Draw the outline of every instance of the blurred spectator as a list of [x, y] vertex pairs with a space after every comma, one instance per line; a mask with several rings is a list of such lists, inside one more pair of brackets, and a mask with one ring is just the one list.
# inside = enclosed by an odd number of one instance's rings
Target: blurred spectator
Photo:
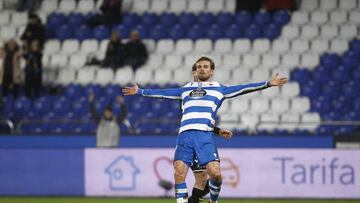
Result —
[[98, 125], [96, 135], [96, 147], [117, 147], [119, 143], [120, 130], [120, 126], [122, 122], [123, 122], [127, 115], [127, 109], [123, 97], [119, 96], [116, 98], [116, 102], [118, 102], [121, 106], [121, 110], [118, 116], [115, 116], [112, 109], [111, 104], [106, 107], [103, 112], [102, 116], [98, 115], [95, 110], [94, 103], [94, 95], [90, 95], [89, 98], [90, 107], [90, 111], [94, 120], [95, 120]]
[[236, 12], [238, 12], [243, 10], [253, 12], [259, 11], [262, 7], [264, 2], [262, 1], [264, 0], [236, 0]]
[[40, 94], [42, 86], [42, 53], [40, 49], [39, 41], [35, 40], [31, 42], [31, 44], [28, 51], [24, 56], [24, 57], [26, 61], [25, 74], [25, 92], [26, 96], [32, 98], [41, 96], [40, 95]]
[[45, 34], [44, 36], [45, 31], [44, 26], [42, 23], [40, 17], [35, 14], [30, 14], [29, 17], [29, 21], [24, 32], [21, 37], [22, 38], [20, 39], [25, 41], [25, 48], [29, 48], [31, 44], [32, 41], [35, 40], [39, 41], [40, 48], [44, 46], [43, 45], [45, 38]]
[[130, 34], [130, 40], [125, 45], [125, 49], [126, 57], [125, 64], [132, 66], [134, 73], [140, 67], [145, 64], [148, 58], [148, 53], [145, 45], [140, 39], [138, 31], [132, 31]]
[[2, 92], [3, 96], [7, 96], [9, 94], [10, 88], [13, 92], [14, 97], [17, 97], [18, 93], [18, 88], [20, 83], [21, 77], [21, 73], [20, 64], [21, 54], [19, 48], [19, 47], [16, 41], [12, 39], [5, 44], [4, 55], [4, 57], [0, 73], [2, 74], [0, 78], [2, 83]]
[[265, 7], [267, 11], [287, 10], [296, 10], [297, 7], [297, 3], [299, 3], [299, 0], [266, 0], [265, 3]]
[[31, 13], [32, 13], [37, 10], [40, 6], [41, 1], [39, 0], [18, 0], [16, 7], [16, 10], [19, 12], [27, 11]]
[[97, 15], [90, 19], [87, 23], [90, 27], [94, 27], [96, 26], [105, 24], [106, 25], [118, 24], [121, 23], [122, 15], [122, 11], [121, 13], [122, 7], [122, 0], [103, 0], [103, 2], [100, 7], [102, 14]]

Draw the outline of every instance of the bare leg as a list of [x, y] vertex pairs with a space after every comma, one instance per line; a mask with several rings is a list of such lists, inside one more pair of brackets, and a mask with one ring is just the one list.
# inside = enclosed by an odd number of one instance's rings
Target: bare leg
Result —
[[217, 202], [218, 197], [220, 192], [222, 182], [222, 178], [220, 168], [220, 163], [217, 161], [211, 161], [213, 162], [209, 162], [206, 167], [208, 173], [210, 177], [209, 183], [210, 195], [211, 202]]
[[180, 160], [174, 161], [174, 167], [175, 175], [174, 173], [175, 183], [176, 203], [187, 203], [188, 201], [188, 194], [187, 187], [185, 182], [186, 174], [187, 176], [188, 167], [183, 161]]

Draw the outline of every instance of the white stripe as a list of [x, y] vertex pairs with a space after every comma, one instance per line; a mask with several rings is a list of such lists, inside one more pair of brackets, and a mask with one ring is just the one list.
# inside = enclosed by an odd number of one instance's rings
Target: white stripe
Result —
[[[220, 87], [220, 84], [218, 82], [212, 81], [214, 82], [200, 82], [202, 83], [201, 86], [204, 87]], [[199, 82], [191, 82], [189, 83], [182, 87], [199, 87]]]
[[186, 91], [182, 93], [182, 97], [183, 99], [187, 96], [189, 96], [190, 92], [194, 90], [188, 90], [190, 91]]
[[182, 117], [181, 123], [182, 122], [186, 120], [193, 119], [202, 119], [202, 118], [210, 120], [212, 124], [215, 124], [215, 120], [212, 118], [212, 114], [207, 112], [193, 112], [185, 114]]
[[203, 100], [193, 100], [186, 102], [183, 106], [183, 111], [188, 108], [191, 107], [208, 107], [212, 108], [213, 111], [215, 111], [217, 107], [217, 106], [213, 101]]
[[213, 131], [213, 128], [208, 126], [209, 125], [203, 124], [190, 124], [182, 126], [179, 130], [179, 134], [184, 131], [189, 130], [194, 130], [209, 131]]
[[214, 188], [215, 189], [219, 189], [219, 187], [217, 186], [213, 186], [215, 185], [211, 184], [211, 181], [209, 181], [209, 185], [210, 189]]
[[143, 94], [143, 96], [147, 97], [156, 98], [160, 98], [175, 99], [182, 99], [181, 96], [172, 96], [158, 95], [147, 95]]
[[182, 196], [181, 198], [178, 198], [176, 199], [177, 203], [188, 203], [188, 199], [186, 197], [185, 200]]
[[235, 92], [225, 95], [225, 98], [228, 98], [242, 93], [246, 91], [253, 91], [255, 90], [264, 88], [266, 85], [265, 83], [265, 85], [254, 87], [245, 88], [240, 90], [236, 92]]
[[175, 189], [176, 193], [186, 193], [189, 191], [185, 188], [181, 189]]
[[224, 96], [221, 92], [214, 90], [205, 90], [209, 96], [210, 95], [215, 97], [220, 100], [221, 100]]
[[213, 195], [219, 195], [220, 192], [217, 192], [210, 190], [210, 193]]

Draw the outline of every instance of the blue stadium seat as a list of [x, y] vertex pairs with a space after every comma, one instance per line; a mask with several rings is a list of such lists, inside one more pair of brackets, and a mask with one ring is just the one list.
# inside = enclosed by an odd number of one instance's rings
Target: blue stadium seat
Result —
[[[119, 85], [109, 84], [110, 85], [106, 85], [103, 90], [103, 96], [107, 97], [111, 99], [112, 99], [116, 98], [114, 97], [120, 94], [120, 91], [121, 89]], [[126, 97], [126, 99], [129, 98], [131, 97]]]
[[103, 110], [104, 112], [105, 107], [110, 106], [112, 106], [112, 100], [108, 99], [110, 98], [104, 97], [99, 97], [101, 98], [96, 98], [94, 104], [95, 109], [97, 113], [102, 114]]
[[212, 40], [216, 40], [223, 37], [224, 33], [223, 35], [223, 28], [215, 24], [211, 26], [206, 33], [206, 37]]
[[[48, 116], [53, 117], [51, 116], [64, 115], [71, 110], [70, 106], [71, 108], [70, 102], [68, 98], [69, 97], [64, 96], [59, 98], [53, 102], [53, 112], [48, 113]], [[55, 115], [52, 115], [53, 114]]]
[[82, 115], [87, 114], [85, 113], [89, 112], [89, 107], [88, 98], [86, 97], [80, 97], [79, 99], [73, 100], [71, 104], [72, 110], [73, 112], [77, 114]]
[[163, 13], [160, 17], [160, 21], [161, 25], [163, 25], [165, 27], [170, 27], [176, 24], [177, 24], [178, 21], [176, 15], [173, 13]]
[[197, 17], [197, 23], [201, 26], [209, 27], [210, 26], [215, 22], [215, 16], [211, 13], [200, 13]]
[[152, 26], [157, 24], [159, 20], [158, 21], [158, 16], [156, 14], [152, 13], [146, 13], [142, 15], [141, 18], [141, 24], [148, 26]]
[[321, 96], [316, 99], [313, 99], [311, 102], [311, 111], [316, 112], [318, 112], [323, 115], [325, 113], [327, 113], [330, 109], [330, 101], [328, 97]]
[[356, 53], [360, 54], [360, 39], [355, 39], [351, 41], [350, 44], [350, 50]]
[[225, 31], [225, 37], [227, 38], [231, 38], [229, 39], [233, 40], [243, 37], [243, 32], [240, 26], [239, 26], [235, 24], [232, 24], [226, 28]]
[[308, 81], [310, 80], [310, 74], [308, 70], [306, 69], [296, 69], [291, 72], [291, 76], [290, 78], [295, 81], [299, 82], [299, 84], [304, 84]]
[[247, 28], [245, 28], [244, 33], [244, 37], [250, 39], [250, 40], [254, 40], [261, 37], [261, 30], [260, 26], [256, 25], [257, 24], [253, 24], [251, 25]]
[[87, 96], [91, 94], [94, 94], [96, 98], [97, 97], [103, 96], [102, 95], [102, 91], [103, 91], [101, 86], [98, 84], [89, 84], [91, 85], [86, 85], [84, 88], [85, 96]]
[[327, 83], [323, 84], [322, 88], [322, 92], [323, 94], [332, 98], [336, 98], [339, 94], [340, 92], [340, 88], [341, 86], [338, 81], [331, 80], [330, 79]]
[[66, 87], [65, 88], [65, 95], [71, 98], [74, 98], [75, 99], [84, 95], [84, 90], [81, 85], [77, 84], [71, 84]]
[[73, 35], [71, 27], [70, 27], [67, 25], [62, 25], [61, 27], [56, 30], [56, 36], [59, 40], [63, 40], [62, 41], [67, 39], [72, 38]]
[[48, 16], [47, 24], [54, 28], [60, 27], [60, 26], [64, 25], [67, 21], [67, 20], [64, 14], [60, 13], [53, 13]]
[[273, 40], [280, 36], [281, 31], [281, 27], [275, 24], [270, 24], [268, 25], [263, 27], [263, 31], [264, 37], [268, 39]]
[[80, 26], [85, 23], [85, 18], [82, 14], [78, 13], [70, 13], [72, 14], [68, 15], [67, 19], [68, 25], [72, 27], [73, 28], [79, 27]]
[[359, 80], [352, 80], [346, 83], [342, 86], [342, 94], [348, 98], [353, 99], [358, 98], [360, 95], [360, 84]]
[[336, 54], [325, 54], [320, 57], [320, 64], [325, 67], [329, 67], [332, 68], [337, 67], [337, 66], [339, 63], [340, 59], [338, 55]]
[[148, 38], [149, 36], [149, 28], [147, 26], [143, 25], [137, 25], [134, 29], [138, 31], [141, 38]]
[[125, 39], [123, 38], [127, 38], [129, 37], [130, 29], [126, 26], [122, 24], [118, 25], [113, 28], [113, 31], [115, 31], [119, 33], [120, 37], [120, 38]]
[[21, 98], [17, 98], [14, 102], [14, 107], [15, 114], [16, 116], [20, 116], [24, 115], [30, 111], [32, 107], [32, 103], [31, 100], [25, 97], [19, 97]]
[[223, 12], [219, 13], [216, 17], [216, 24], [221, 25], [219, 26], [225, 27], [230, 25], [233, 24], [233, 20], [234, 16], [230, 13], [226, 12]]
[[9, 118], [13, 116], [14, 115], [12, 115], [14, 111], [13, 108], [14, 104], [14, 100], [12, 96], [6, 96], [8, 97], [3, 97], [3, 103], [4, 101], [3, 108], [3, 113], [4, 117], [5, 117]]
[[326, 82], [331, 78], [330, 75], [330, 71], [327, 70], [327, 69], [322, 66], [317, 66], [319, 67], [316, 67], [312, 74], [312, 79], [320, 82]]
[[167, 28], [166, 30], [163, 26], [159, 25], [157, 25], [152, 29], [150, 30], [149, 37], [155, 40], [157, 40], [164, 39], [168, 37]]
[[55, 38], [56, 36], [56, 32], [55, 28], [48, 24], [46, 24], [45, 27], [45, 38], [48, 39]]
[[93, 29], [93, 37], [98, 40], [102, 40], [107, 39], [110, 37], [110, 32], [108, 28], [109, 27], [103, 26], [105, 25], [101, 25], [96, 27]]
[[195, 25], [188, 29], [188, 31], [187, 35], [190, 39], [195, 40], [199, 39], [204, 37], [204, 29], [200, 26], [196, 24]]
[[133, 13], [128, 13], [130, 14], [126, 14], [123, 18], [122, 21], [123, 21], [122, 23], [127, 27], [130, 29], [134, 28], [135, 27], [139, 24], [141, 19], [140, 18], [137, 14]]
[[317, 98], [320, 93], [320, 82], [315, 80], [311, 80], [306, 83], [303, 83], [301, 86], [301, 95], [310, 97], [312, 99]]
[[282, 26], [286, 24], [290, 21], [290, 15], [288, 11], [282, 10], [280, 11], [276, 11], [273, 15], [272, 21], [274, 24]]
[[188, 13], [181, 13], [178, 18], [180, 24], [185, 25], [183, 26], [189, 27], [193, 26], [197, 21], [196, 16], [195, 18], [194, 14]]
[[169, 31], [169, 37], [174, 40], [177, 40], [185, 37], [186, 35], [186, 29], [184, 28], [185, 27], [179, 24], [176, 24], [176, 25], [170, 28]]
[[349, 71], [348, 67], [346, 67], [342, 65], [339, 66], [335, 69], [332, 71], [332, 79], [336, 80], [337, 81], [345, 82], [349, 80]]
[[33, 107], [34, 113], [39, 115], [43, 115], [49, 111], [51, 110], [52, 102], [50, 98], [48, 97], [43, 97], [36, 99], [33, 103]]
[[352, 51], [348, 51], [344, 53], [342, 57], [342, 64], [350, 68], [354, 68], [358, 66], [360, 64], [359, 53]]
[[258, 25], [263, 26], [269, 24], [271, 21], [271, 14], [267, 12], [263, 12], [261, 11], [254, 14], [254, 23]]
[[241, 11], [236, 14], [235, 19], [236, 24], [238, 24], [240, 26], [247, 26], [251, 24], [252, 24], [253, 18], [250, 12], [246, 11]]
[[92, 38], [92, 32], [91, 28], [90, 28], [85, 25], [83, 25], [75, 29], [74, 34], [76, 39], [82, 41], [86, 39]]

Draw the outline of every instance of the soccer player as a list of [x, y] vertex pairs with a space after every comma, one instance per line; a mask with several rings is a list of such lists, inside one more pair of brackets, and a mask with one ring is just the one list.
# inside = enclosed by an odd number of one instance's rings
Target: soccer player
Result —
[[274, 86], [281, 86], [287, 82], [287, 78], [281, 77], [277, 74], [268, 81], [264, 82], [247, 84], [246, 85], [224, 86], [216, 82], [211, 81], [215, 71], [215, 64], [209, 57], [201, 57], [196, 61], [197, 67], [196, 69], [198, 82], [191, 82], [180, 88], [164, 89], [140, 89], [135, 83], [133, 87], [126, 87], [122, 90], [125, 95], [136, 95], [158, 98], [177, 99], [182, 100], [182, 118], [174, 156], [175, 184], [176, 199], [178, 203], [188, 203], [188, 193], [185, 181], [188, 169], [192, 162], [194, 157], [197, 156], [200, 165], [206, 165], [206, 169], [207, 173], [210, 177], [209, 183], [210, 195], [210, 203], [217, 202], [221, 187], [222, 181], [219, 159], [216, 147], [212, 137], [212, 133], [215, 121], [215, 116], [219, 108], [224, 100], [255, 91], [262, 90]]

